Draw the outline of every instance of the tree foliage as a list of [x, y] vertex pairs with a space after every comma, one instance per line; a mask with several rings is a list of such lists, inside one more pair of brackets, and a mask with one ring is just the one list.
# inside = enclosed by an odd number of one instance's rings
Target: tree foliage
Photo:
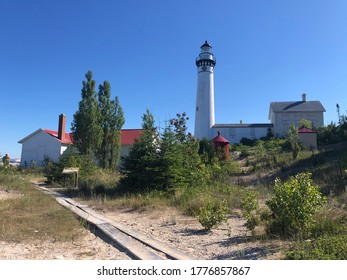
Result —
[[115, 100], [111, 100], [111, 87], [109, 81], [104, 81], [103, 85], [99, 85], [98, 99], [99, 103], [100, 117], [100, 124], [102, 128], [102, 144], [99, 148], [98, 153], [98, 157], [101, 167], [106, 168], [112, 169], [116, 169], [120, 153], [120, 133], [121, 129], [125, 122], [124, 118], [124, 114], [122, 109], [119, 103], [118, 97], [115, 98]]
[[299, 128], [307, 128], [312, 129], [313, 127], [312, 121], [305, 119], [301, 119], [298, 124]]
[[74, 135], [74, 144], [82, 155], [86, 155], [93, 156], [98, 150], [102, 142], [102, 129], [100, 125], [100, 111], [98, 107], [98, 101], [96, 96], [95, 87], [95, 80], [93, 80], [93, 76], [92, 71], [88, 71], [85, 76], [86, 80], [82, 82], [83, 88], [82, 86], [81, 94], [82, 98], [79, 104], [78, 110], [76, 112], [73, 117], [73, 121], [71, 129]]
[[294, 124], [291, 124], [289, 129], [287, 138], [290, 144], [290, 149], [292, 152], [293, 158], [296, 159], [297, 159], [298, 156], [300, 151], [302, 150], [302, 144], [300, 139], [299, 138], [298, 131]]
[[338, 120], [337, 124], [333, 122], [326, 126], [324, 126], [318, 129], [318, 136], [317, 134], [318, 145], [326, 145], [333, 144], [345, 141], [347, 140], [347, 116], [343, 114], [340, 113], [340, 108], [339, 104], [336, 104], [337, 112], [338, 116]]
[[99, 164], [102, 168], [116, 169], [120, 152], [120, 131], [124, 123], [124, 115], [117, 96], [114, 101], [111, 98], [111, 84], [106, 80], [100, 87], [97, 95], [95, 91], [95, 81], [93, 77], [92, 71], [88, 71], [85, 76], [86, 80], [82, 82], [82, 97], [78, 109], [75, 113], [71, 129], [74, 134], [74, 144], [82, 155], [87, 155], [94, 160], [97, 159]]
[[128, 155], [122, 158], [122, 171], [124, 174], [120, 182], [120, 188], [124, 189], [127, 192], [143, 192], [160, 188], [160, 179], [159, 152], [159, 137], [154, 122], [154, 117], [148, 109], [142, 118], [142, 128], [145, 130], [138, 140], [136, 140]]
[[168, 191], [178, 187], [186, 188], [191, 186], [205, 184], [210, 176], [210, 172], [201, 159], [199, 152], [199, 142], [190, 135], [187, 131], [186, 121], [189, 119], [185, 113], [176, 115], [169, 123], [160, 137], [154, 123], [153, 115], [147, 110], [143, 117], [143, 122], [142, 126], [144, 131], [140, 138], [134, 145], [127, 156], [122, 159], [122, 169], [124, 176], [121, 181], [121, 186], [127, 191], [149, 191], [153, 190]]

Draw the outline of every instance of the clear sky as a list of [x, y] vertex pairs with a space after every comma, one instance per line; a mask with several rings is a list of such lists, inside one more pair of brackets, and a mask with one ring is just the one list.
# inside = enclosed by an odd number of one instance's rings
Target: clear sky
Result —
[[73, 0], [48, 1], [44, 0], [0, 0], [0, 154], [9, 153], [12, 158], [20, 157], [21, 147], [17, 142], [39, 128], [57, 129], [59, 114], [64, 113], [67, 117], [67, 127], [69, 128], [81, 97], [82, 81], [86, 72], [92, 69], [97, 85], [107, 79], [112, 85], [112, 97], [118, 96], [125, 113], [125, 128], [141, 128], [141, 118], [147, 107], [151, 110], [159, 127], [163, 127], [166, 121], [179, 112], [186, 112], [191, 119], [188, 123], [189, 130], [193, 132], [197, 77], [195, 60], [204, 41], [208, 40], [217, 59], [215, 70], [215, 101], [216, 123], [238, 123], [241, 119], [245, 123], [267, 123], [270, 101], [300, 101], [302, 92], [307, 94], [307, 100], [320, 100], [326, 110], [324, 123], [337, 122], [336, 103], [340, 104], [341, 111], [345, 114], [347, 107], [347, 1], [343, 0], [261, 0], [176, 0], [172, 1], [154, 0]]

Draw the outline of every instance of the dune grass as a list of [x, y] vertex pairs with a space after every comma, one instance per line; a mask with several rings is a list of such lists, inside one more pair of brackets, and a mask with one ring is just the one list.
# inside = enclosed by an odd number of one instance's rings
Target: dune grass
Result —
[[[38, 190], [27, 180], [21, 176], [5, 175], [0, 173], [0, 190], [4, 195], [0, 202], [0, 241], [19, 242], [37, 240], [67, 241], [72, 239], [81, 233], [82, 225], [75, 216], [62, 206], [57, 203], [54, 199], [42, 193]], [[6, 193], [11, 194], [10, 198], [6, 198]]]

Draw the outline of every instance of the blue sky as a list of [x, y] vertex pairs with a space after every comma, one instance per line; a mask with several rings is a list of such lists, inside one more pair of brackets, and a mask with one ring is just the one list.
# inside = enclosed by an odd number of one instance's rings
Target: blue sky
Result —
[[91, 69], [98, 85], [107, 79], [111, 84], [113, 97], [117, 95], [124, 110], [126, 122], [124, 128], [140, 128], [141, 117], [148, 107], [153, 113], [158, 125], [163, 127], [166, 121], [179, 112], [185, 111], [190, 116], [189, 129], [193, 132], [197, 76], [195, 62], [204, 41], [208, 40], [217, 59], [215, 70], [215, 107], [217, 123], [237, 123], [242, 119], [244, 123], [267, 122], [270, 101], [300, 101], [302, 92], [307, 94], [307, 100], [320, 100], [326, 110], [324, 123], [337, 122], [336, 103], [340, 105], [343, 114], [347, 109], [347, 0], [293, 0], [289, 1], [267, 0], [220, 0], [212, 1], [178, 0], [172, 1], [150, 0], [142, 1], [94, 0], [56, 1], [34, 0], [0, 0], [0, 102], [0, 154], [9, 153], [11, 157], [20, 157], [21, 147], [18, 141], [39, 128], [57, 129], [59, 114], [66, 113], [68, 129], [81, 97], [82, 81], [86, 72]]

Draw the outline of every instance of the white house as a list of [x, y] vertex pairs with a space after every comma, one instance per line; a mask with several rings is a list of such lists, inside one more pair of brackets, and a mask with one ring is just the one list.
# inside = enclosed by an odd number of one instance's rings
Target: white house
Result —
[[311, 121], [314, 128], [318, 128], [324, 125], [324, 119], [323, 114], [325, 110], [320, 101], [306, 101], [306, 94], [302, 94], [302, 101], [278, 102], [271, 102], [269, 112], [269, 119], [273, 125], [273, 132], [276, 137], [282, 137], [286, 135], [288, 131], [291, 124], [294, 124], [297, 128], [300, 120], [305, 119]]
[[42, 166], [46, 157], [53, 161], [58, 161], [61, 154], [65, 151], [67, 147], [73, 143], [72, 134], [65, 132], [66, 126], [66, 116], [62, 114], [59, 117], [58, 131], [50, 130], [41, 128], [32, 133], [19, 141], [18, 143], [22, 144], [21, 161], [21, 166], [25, 166], [29, 165], [33, 162], [35, 162], [37, 166]]
[[[62, 114], [59, 117], [58, 131], [50, 130], [41, 128], [32, 133], [18, 142], [22, 145], [21, 162], [21, 166], [25, 166], [29, 165], [33, 162], [35, 162], [37, 166], [42, 166], [46, 157], [53, 161], [57, 162], [59, 158], [69, 145], [73, 145], [73, 133], [65, 133], [66, 125], [66, 116]], [[143, 131], [142, 129], [125, 129], [121, 131], [121, 156], [127, 155], [135, 140], [139, 138]]]

